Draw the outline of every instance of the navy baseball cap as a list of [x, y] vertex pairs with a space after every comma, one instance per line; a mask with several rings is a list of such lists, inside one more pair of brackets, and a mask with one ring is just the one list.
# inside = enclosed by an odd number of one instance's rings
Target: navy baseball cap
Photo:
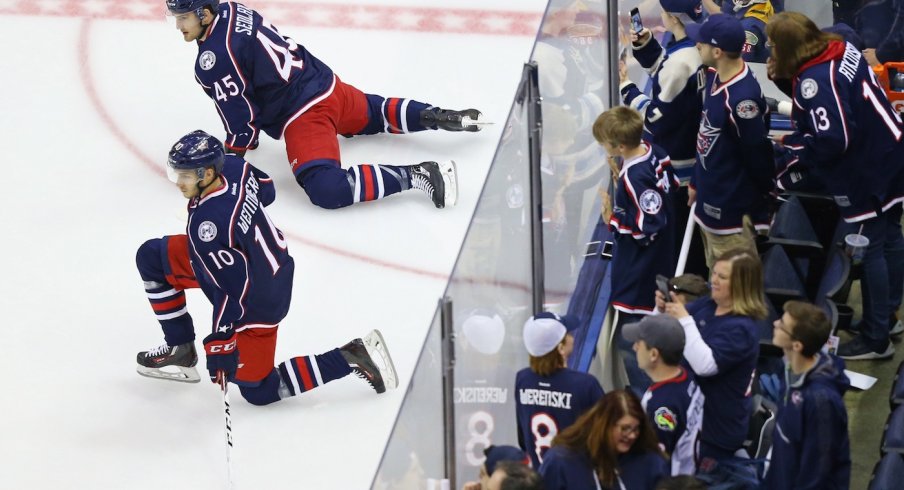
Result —
[[712, 45], [728, 52], [739, 53], [742, 51], [745, 43], [745, 32], [739, 20], [730, 15], [720, 13], [709, 16], [706, 21], [701, 24], [690, 24], [686, 26], [686, 34], [693, 41]]
[[679, 16], [684, 24], [700, 22], [703, 18], [703, 6], [701, 0], [660, 0], [660, 4], [663, 10], [668, 13], [674, 15]]
[[517, 462], [528, 465], [530, 461], [526, 453], [517, 447], [506, 445], [495, 446], [491, 445], [484, 450], [485, 458], [485, 467], [487, 475], [492, 475], [495, 470], [496, 464], [503, 461], [510, 461]]

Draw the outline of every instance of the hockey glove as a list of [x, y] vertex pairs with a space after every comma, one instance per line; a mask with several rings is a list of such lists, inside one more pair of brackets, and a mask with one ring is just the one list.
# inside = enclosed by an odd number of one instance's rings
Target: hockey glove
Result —
[[215, 383], [219, 384], [219, 376], [221, 372], [225, 375], [227, 381], [233, 380], [238, 366], [238, 352], [236, 340], [236, 334], [232, 328], [228, 328], [227, 330], [214, 332], [207, 336], [203, 341], [207, 360], [207, 367], [211, 381]]

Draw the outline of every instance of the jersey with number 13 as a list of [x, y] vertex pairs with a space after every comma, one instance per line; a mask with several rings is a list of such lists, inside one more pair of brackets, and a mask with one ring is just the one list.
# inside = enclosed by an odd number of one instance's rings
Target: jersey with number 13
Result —
[[260, 130], [279, 140], [289, 122], [331, 93], [334, 85], [334, 74], [330, 68], [290, 38], [284, 36], [257, 12], [238, 3], [224, 2], [219, 5], [216, 18], [208, 28], [206, 40], [198, 42], [199, 51], [195, 65], [196, 80], [215, 103], [227, 133], [226, 146], [232, 149], [241, 150], [256, 147]]
[[222, 185], [202, 198], [189, 200], [187, 228], [192, 268], [201, 288], [213, 305], [213, 328], [231, 324], [238, 332], [247, 328], [267, 328], [277, 325], [289, 310], [295, 262], [289, 254], [286, 241], [281, 231], [277, 229], [263, 208], [275, 200], [275, 188], [269, 176], [237, 156], [227, 155], [221, 176]]

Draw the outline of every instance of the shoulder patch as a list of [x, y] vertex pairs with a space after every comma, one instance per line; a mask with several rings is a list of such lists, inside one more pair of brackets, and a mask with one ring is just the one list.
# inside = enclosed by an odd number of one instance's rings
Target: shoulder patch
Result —
[[208, 50], [203, 52], [199, 57], [199, 65], [202, 69], [206, 71], [212, 69], [216, 62], [216, 55], [212, 51]]
[[810, 99], [817, 95], [818, 89], [818, 85], [815, 80], [809, 78], [802, 81], [800, 86], [801, 94], [804, 99]]
[[745, 119], [752, 119], [756, 117], [761, 113], [759, 107], [755, 101], [750, 99], [746, 99], [738, 103], [736, 107], [736, 112], [739, 117]]
[[754, 46], [758, 44], [759, 40], [758, 36], [755, 33], [751, 31], [745, 31], [745, 40], [747, 44]]
[[203, 221], [198, 228], [198, 238], [204, 242], [210, 242], [215, 238], [217, 234], [217, 230], [216, 226], [213, 222], [209, 221]]
[[656, 409], [653, 419], [657, 427], [662, 430], [671, 432], [675, 430], [677, 426], [677, 418], [674, 413], [667, 407], [662, 406]]
[[644, 212], [648, 214], [656, 214], [660, 211], [662, 204], [662, 199], [659, 193], [652, 189], [646, 189], [641, 195], [639, 199], [639, 205]]

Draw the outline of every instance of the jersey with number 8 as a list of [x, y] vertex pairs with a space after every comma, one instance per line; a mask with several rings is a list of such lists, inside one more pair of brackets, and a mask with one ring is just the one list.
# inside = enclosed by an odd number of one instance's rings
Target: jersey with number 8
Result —
[[282, 233], [275, 227], [263, 208], [275, 200], [275, 188], [269, 176], [238, 157], [226, 155], [222, 175], [223, 185], [203, 198], [195, 198], [189, 201], [187, 230], [192, 268], [200, 286], [213, 305], [213, 327], [230, 324], [240, 331], [248, 325], [276, 325], [287, 315], [290, 302], [294, 264]]
[[228, 148], [242, 150], [255, 147], [261, 130], [275, 139], [280, 139], [287, 124], [308, 107], [328, 94], [333, 85], [334, 75], [331, 69], [293, 40], [280, 34], [276, 28], [251, 9], [239, 3], [224, 2], [219, 5], [216, 19], [208, 29], [208, 37], [198, 44], [199, 49], [195, 67], [196, 80], [215, 103], [227, 133], [225, 143]]

